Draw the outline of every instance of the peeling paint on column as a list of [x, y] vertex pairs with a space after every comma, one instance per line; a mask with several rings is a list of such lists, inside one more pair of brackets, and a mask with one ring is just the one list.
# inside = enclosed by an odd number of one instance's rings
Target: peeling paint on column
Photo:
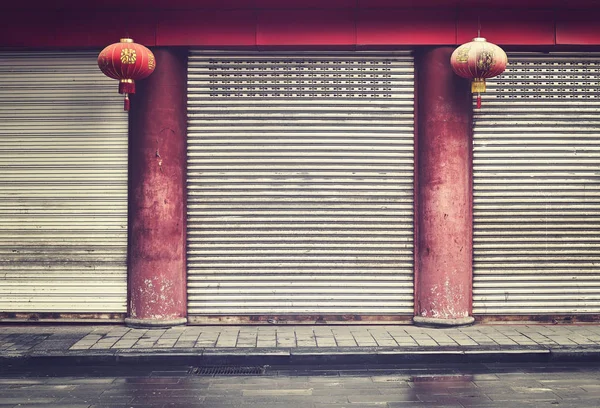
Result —
[[185, 210], [186, 124], [186, 90], [187, 54], [185, 50], [157, 49], [155, 53], [157, 64], [154, 74], [146, 80], [140, 81], [136, 94], [133, 98], [130, 116], [130, 187], [129, 300], [129, 318], [154, 321], [179, 319], [186, 316], [186, 287], [185, 236], [186, 217]]

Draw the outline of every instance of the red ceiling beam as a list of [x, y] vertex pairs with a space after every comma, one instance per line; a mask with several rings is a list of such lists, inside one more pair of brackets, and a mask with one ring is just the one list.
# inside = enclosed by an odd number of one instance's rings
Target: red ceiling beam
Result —
[[[597, 28], [600, 12], [600, 4], [598, 10], [578, 11], [531, 10], [437, 9], [434, 14], [428, 9], [310, 10], [283, 10], [277, 9], [261, 10], [243, 9], [221, 10], [171, 10], [159, 12], [146, 10], [122, 12], [72, 10], [64, 11], [7, 11], [0, 14], [0, 47], [102, 47], [127, 34], [145, 46], [194, 46], [218, 48], [236, 47], [247, 48], [280, 47], [324, 47], [335, 48], [412, 46], [427, 45], [453, 45], [467, 42], [477, 35], [478, 19], [481, 24], [481, 35], [500, 45], [548, 46], [559, 45], [600, 45], [600, 32]], [[345, 0], [340, 0], [340, 8]]]

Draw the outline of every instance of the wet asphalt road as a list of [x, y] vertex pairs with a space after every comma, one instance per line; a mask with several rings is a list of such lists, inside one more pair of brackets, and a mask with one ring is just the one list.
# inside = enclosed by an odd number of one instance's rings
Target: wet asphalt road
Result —
[[183, 366], [169, 367], [124, 366], [86, 367], [36, 366], [0, 367], [0, 407], [59, 407], [63, 408], [178, 407], [192, 408], [197, 407], [325, 408], [390, 407], [527, 408], [531, 407], [582, 408], [600, 407], [600, 368], [595, 364], [480, 364], [445, 366], [430, 365], [426, 367], [414, 365], [365, 367], [248, 367], [218, 367], [219, 370], [237, 371], [237, 375], [214, 375], [212, 368]]

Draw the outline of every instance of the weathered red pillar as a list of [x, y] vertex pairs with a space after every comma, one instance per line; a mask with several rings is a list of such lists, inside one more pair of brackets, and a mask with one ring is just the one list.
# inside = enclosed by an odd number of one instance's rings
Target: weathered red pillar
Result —
[[129, 293], [127, 326], [171, 326], [186, 323], [186, 191], [185, 187], [186, 167], [186, 114], [187, 52], [179, 50], [155, 48], [156, 68], [153, 74], [145, 80], [136, 82], [136, 94], [132, 96], [130, 116], [129, 175], [129, 243], [128, 275]]
[[472, 323], [472, 199], [472, 99], [469, 82], [453, 73], [450, 63], [452, 47], [439, 47], [425, 50], [416, 57], [418, 99], [417, 168], [416, 198], [417, 202], [416, 221], [415, 312], [414, 323], [419, 324], [450, 326]]

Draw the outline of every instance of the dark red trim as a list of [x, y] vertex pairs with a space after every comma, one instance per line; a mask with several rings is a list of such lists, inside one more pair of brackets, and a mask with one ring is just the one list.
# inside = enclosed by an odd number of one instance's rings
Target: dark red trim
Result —
[[597, 0], [504, 0], [500, 2], [496, 0], [287, 0], [283, 1], [279, 0], [108, 0], [98, 1], [66, 0], [22, 0], [3, 2], [0, 6], [0, 10], [103, 10], [110, 11], [150, 9], [172, 10], [177, 9], [260, 9], [358, 9], [381, 8], [426, 8], [434, 11], [440, 8], [449, 8], [460, 7], [465, 9], [476, 8], [488, 8], [493, 9], [502, 8], [535, 9], [561, 8], [570, 9], [590, 9], [598, 6]]
[[414, 308], [414, 315], [418, 314], [419, 294], [417, 289], [419, 286], [419, 266], [417, 248], [419, 240], [419, 227], [418, 219], [420, 218], [418, 189], [419, 185], [417, 171], [419, 164], [418, 158], [419, 144], [418, 140], [419, 124], [419, 96], [418, 98], [420, 75], [416, 65], [417, 57], [415, 54], [414, 81], [414, 142], [413, 153], [414, 157], [413, 172], [413, 228], [414, 232], [413, 239], [413, 286]]
[[[468, 203], [469, 223], [470, 247], [471, 253], [470, 260], [471, 270], [473, 263], [473, 223], [474, 219], [473, 212], [474, 197], [473, 190], [473, 185], [474, 171], [473, 167], [474, 125], [475, 124], [474, 120], [473, 101], [474, 97], [472, 97], [472, 108], [467, 110], [468, 116], [468, 120], [471, 125], [468, 130], [469, 147], [468, 152], [468, 163], [467, 165], [469, 169], [468, 178], [468, 186], [470, 199]], [[472, 315], [473, 309], [473, 301], [472, 297], [473, 291], [473, 284], [472, 269], [471, 271], [471, 277], [469, 278], [467, 283], [468, 287], [468, 293], [470, 294], [471, 298], [468, 305], [468, 311], [469, 315]]]

